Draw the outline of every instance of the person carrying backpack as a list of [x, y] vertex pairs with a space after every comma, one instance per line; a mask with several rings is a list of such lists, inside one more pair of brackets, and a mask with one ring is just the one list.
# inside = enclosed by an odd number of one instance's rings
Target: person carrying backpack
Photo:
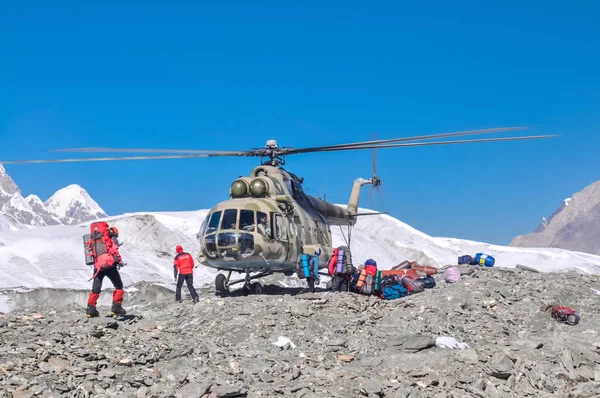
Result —
[[176, 288], [176, 302], [181, 302], [181, 291], [184, 281], [185, 281], [194, 303], [198, 303], [199, 299], [198, 295], [193, 285], [193, 269], [195, 265], [193, 258], [189, 253], [183, 251], [182, 245], [176, 245], [176, 252], [177, 254], [174, 259], [174, 278], [177, 283]]
[[372, 259], [368, 259], [364, 264], [364, 269], [360, 272], [356, 286], [356, 291], [361, 294], [368, 295], [375, 293], [375, 282], [377, 274], [377, 265], [376, 261]]
[[355, 268], [352, 263], [351, 253], [348, 247], [344, 246], [340, 246], [339, 248], [335, 249], [328, 265], [329, 272], [332, 277], [331, 282], [331, 292], [348, 292], [352, 281], [352, 276], [355, 272]]
[[113, 293], [113, 302], [111, 310], [112, 314], [125, 315], [126, 311], [122, 307], [124, 293], [122, 280], [118, 269], [123, 265], [121, 256], [117, 246], [110, 235], [107, 222], [98, 222], [91, 225], [90, 241], [87, 242], [93, 254], [94, 264], [94, 274], [90, 281], [93, 279], [92, 289], [88, 299], [86, 314], [87, 317], [98, 317], [97, 303], [101, 290], [104, 277], [108, 277], [115, 289]]

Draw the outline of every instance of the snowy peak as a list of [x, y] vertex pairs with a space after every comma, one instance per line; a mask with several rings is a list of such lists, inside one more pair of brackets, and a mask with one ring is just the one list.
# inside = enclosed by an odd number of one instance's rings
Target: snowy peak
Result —
[[48, 211], [41, 199], [37, 195], [31, 194], [25, 198], [25, 200], [31, 208], [33, 212], [39, 215], [42, 219], [42, 225], [57, 225], [61, 224], [59, 217], [52, 213]]
[[87, 191], [77, 184], [73, 184], [59, 190], [44, 203], [37, 195], [33, 194], [23, 197], [20, 190], [1, 164], [0, 166], [0, 226], [2, 230], [30, 228], [53, 225], [72, 225], [108, 216], [90, 196]]
[[46, 201], [43, 205], [50, 213], [58, 217], [62, 224], [75, 224], [107, 216], [103, 209], [95, 202], [84, 188], [77, 184], [73, 184], [59, 190]]
[[12, 179], [7, 173], [3, 166], [0, 163], [0, 205], [2, 201], [2, 197], [6, 197], [21, 193], [18, 187]]
[[3, 215], [1, 224], [3, 229], [10, 229], [19, 226], [37, 226], [42, 225], [42, 220], [40, 216], [34, 212], [28, 202], [22, 197], [21, 192], [10, 176], [6, 173], [5, 169], [0, 165], [0, 215]]
[[35, 206], [43, 206], [43, 204], [42, 200], [38, 196], [34, 194], [29, 194], [25, 199], [29, 205], [33, 208]]

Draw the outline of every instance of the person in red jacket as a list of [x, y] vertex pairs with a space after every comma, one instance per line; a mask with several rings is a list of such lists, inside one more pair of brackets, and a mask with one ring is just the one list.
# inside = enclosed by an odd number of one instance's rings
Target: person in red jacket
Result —
[[177, 245], [176, 250], [177, 254], [174, 259], [174, 278], [177, 283], [176, 290], [176, 301], [181, 303], [181, 289], [185, 280], [194, 303], [198, 303], [199, 299], [198, 295], [193, 285], [193, 269], [195, 265], [193, 258], [189, 253], [183, 251], [182, 245]]
[[101, 231], [97, 231], [98, 235], [93, 237], [94, 253], [99, 254], [95, 257], [94, 264], [94, 272], [92, 289], [88, 299], [88, 304], [86, 313], [87, 317], [98, 317], [99, 313], [96, 307], [101, 290], [104, 277], [108, 277], [115, 289], [113, 293], [113, 302], [111, 310], [112, 314], [125, 315], [126, 311], [122, 307], [123, 299], [124, 295], [123, 284], [118, 268], [122, 265], [122, 258], [119, 252], [118, 247], [113, 240], [108, 228]]

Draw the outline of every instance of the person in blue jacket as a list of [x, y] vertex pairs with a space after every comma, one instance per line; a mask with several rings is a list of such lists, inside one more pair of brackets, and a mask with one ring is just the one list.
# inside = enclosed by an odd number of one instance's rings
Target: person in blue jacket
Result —
[[320, 264], [319, 259], [321, 252], [320, 248], [315, 251], [313, 255], [310, 256], [309, 261], [310, 276], [307, 279], [309, 289], [313, 294], [315, 291], [315, 282], [318, 286], [320, 283], [319, 268]]

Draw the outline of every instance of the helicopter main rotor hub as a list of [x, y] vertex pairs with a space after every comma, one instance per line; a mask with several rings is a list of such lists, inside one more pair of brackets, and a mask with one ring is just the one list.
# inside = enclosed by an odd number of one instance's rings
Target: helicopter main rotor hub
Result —
[[266, 156], [267, 160], [261, 160], [261, 165], [270, 165], [276, 167], [281, 166], [285, 164], [285, 160], [280, 152], [280, 149], [276, 140], [267, 140], [265, 145], [265, 149], [261, 151], [261, 157], [264, 159]]

